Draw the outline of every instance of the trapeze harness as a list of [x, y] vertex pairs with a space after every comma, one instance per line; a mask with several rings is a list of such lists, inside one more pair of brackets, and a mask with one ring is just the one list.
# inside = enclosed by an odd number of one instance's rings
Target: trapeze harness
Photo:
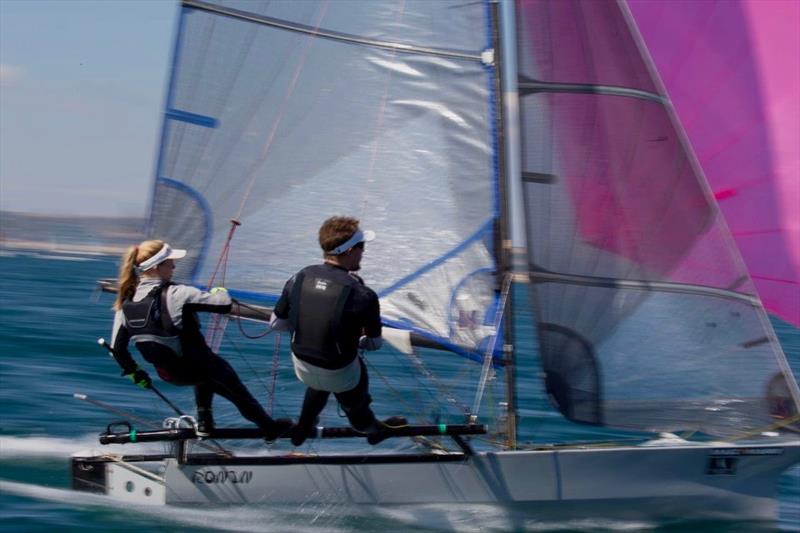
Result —
[[127, 323], [126, 327], [133, 341], [145, 360], [153, 365], [162, 379], [171, 382], [173, 370], [185, 365], [185, 354], [202, 354], [210, 351], [193, 316], [187, 313], [183, 320], [187, 323], [182, 329], [176, 327], [169, 314], [166, 301], [167, 289], [172, 283], [163, 283], [153, 288], [142, 300], [135, 302], [129, 299], [123, 303], [122, 310]]
[[355, 388], [361, 378], [361, 365], [357, 356], [360, 331], [360, 320], [351, 318], [349, 311], [359, 311], [348, 306], [348, 301], [356, 298], [362, 286], [358, 280], [342, 269], [323, 265], [316, 265], [302, 270], [295, 278], [289, 297], [289, 321], [293, 329], [292, 348], [295, 373], [302, 382], [315, 389], [339, 393]]

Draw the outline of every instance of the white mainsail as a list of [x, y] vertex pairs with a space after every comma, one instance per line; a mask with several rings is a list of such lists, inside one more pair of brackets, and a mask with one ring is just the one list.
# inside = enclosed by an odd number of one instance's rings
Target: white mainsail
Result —
[[454, 2], [185, 2], [180, 21], [149, 228], [149, 232], [196, 252], [183, 266], [182, 279], [201, 285], [211, 278], [228, 233], [230, 218], [239, 220], [225, 282], [234, 295], [273, 302], [288, 277], [302, 265], [321, 260], [315, 232], [323, 219], [336, 214], [352, 214], [378, 234], [363, 262], [366, 281], [379, 292], [386, 322], [472, 350], [494, 333], [490, 326], [496, 304], [492, 229], [499, 212], [493, 129], [492, 67], [483, 62], [483, 53], [491, 47], [486, 6], [476, 3]]

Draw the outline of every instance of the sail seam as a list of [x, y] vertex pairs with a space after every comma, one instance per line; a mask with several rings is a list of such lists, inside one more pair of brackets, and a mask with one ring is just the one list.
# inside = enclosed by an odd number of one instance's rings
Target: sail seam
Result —
[[658, 292], [670, 292], [713, 296], [740, 301], [756, 307], [760, 305], [758, 298], [728, 290], [710, 287], [705, 287], [692, 284], [658, 281], [629, 280], [588, 276], [572, 275], [538, 271], [529, 273], [530, 282], [549, 282], [612, 288], [643, 290]]
[[665, 105], [669, 104], [669, 100], [655, 93], [638, 89], [617, 86], [589, 84], [557, 83], [525, 80], [518, 83], [519, 95], [524, 96], [529, 94], [542, 93], [563, 93], [594, 94], [629, 97], [651, 101]]
[[403, 53], [411, 53], [456, 59], [482, 62], [482, 54], [415, 46], [407, 44], [366, 38], [330, 30], [321, 30], [302, 24], [256, 14], [228, 7], [217, 6], [198, 0], [183, 0], [182, 6], [236, 19], [293, 32], [307, 34], [312, 36], [335, 41], [390, 50]]

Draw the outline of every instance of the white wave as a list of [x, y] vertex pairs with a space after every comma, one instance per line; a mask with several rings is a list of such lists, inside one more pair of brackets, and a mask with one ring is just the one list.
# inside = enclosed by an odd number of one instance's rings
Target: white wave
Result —
[[416, 504], [398, 506], [376, 507], [376, 512], [397, 524], [403, 524], [410, 527], [440, 531], [477, 532], [537, 531], [582, 531], [586, 532], [599, 531], [644, 531], [655, 528], [657, 524], [638, 521], [589, 519], [559, 520], [543, 520], [535, 517], [536, 511], [531, 509], [529, 513], [519, 510], [514, 511], [502, 505], [470, 504]]
[[[23, 457], [66, 458], [78, 453], [85, 455], [119, 454], [130, 453], [131, 449], [122, 445], [114, 445], [100, 446], [96, 434], [92, 434], [73, 438], [30, 437], [0, 436], [0, 459]], [[162, 445], [140, 445], [137, 449], [137, 453], [157, 453], [164, 450]]]
[[[0, 493], [4, 493], [62, 504], [72, 507], [83, 508], [105, 507], [115, 509], [119, 512], [129, 514], [134, 518], [148, 518], [185, 528], [193, 526], [228, 531], [261, 531], [268, 523], [270, 530], [292, 531], [296, 533], [325, 531], [335, 533], [341, 531], [353, 531], [356, 527], [346, 525], [348, 521], [357, 516], [357, 510], [351, 507], [331, 506], [231, 506], [211, 507], [185, 506], [187, 507], [137, 505], [112, 499], [106, 496], [4, 480], [0, 479]], [[345, 522], [341, 526], [338, 522]]]

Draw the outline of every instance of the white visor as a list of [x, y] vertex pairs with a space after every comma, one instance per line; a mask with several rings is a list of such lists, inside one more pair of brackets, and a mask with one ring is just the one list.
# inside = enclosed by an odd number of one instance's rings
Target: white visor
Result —
[[375, 237], [375, 232], [368, 230], [363, 231], [359, 228], [347, 241], [330, 251], [326, 252], [331, 255], [338, 255], [345, 252], [360, 242], [367, 242], [372, 241]]
[[182, 249], [173, 249], [169, 244], [165, 243], [163, 247], [155, 255], [139, 264], [136, 269], [140, 272], [144, 272], [149, 270], [170, 259], [180, 259], [186, 256], [186, 250]]

